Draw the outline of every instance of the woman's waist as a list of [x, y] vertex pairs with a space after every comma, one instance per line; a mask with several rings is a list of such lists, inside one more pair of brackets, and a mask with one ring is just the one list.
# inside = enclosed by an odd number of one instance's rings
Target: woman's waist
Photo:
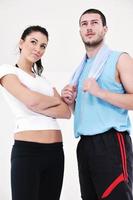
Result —
[[22, 141], [36, 142], [41, 143], [49, 143], [62, 142], [62, 135], [60, 130], [28, 130], [26, 131], [22, 131], [15, 133], [14, 138], [15, 140]]

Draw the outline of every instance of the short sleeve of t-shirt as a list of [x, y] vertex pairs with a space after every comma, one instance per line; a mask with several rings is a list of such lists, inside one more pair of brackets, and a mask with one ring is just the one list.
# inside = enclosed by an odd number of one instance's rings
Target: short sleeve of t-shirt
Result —
[[0, 65], [0, 78], [1, 78], [8, 74], [12, 74], [16, 75], [16, 70], [14, 66], [10, 65], [2, 64], [4, 65]]

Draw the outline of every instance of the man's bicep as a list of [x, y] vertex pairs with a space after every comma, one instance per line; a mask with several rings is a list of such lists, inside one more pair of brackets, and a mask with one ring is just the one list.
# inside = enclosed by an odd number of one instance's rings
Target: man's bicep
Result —
[[127, 54], [122, 54], [119, 60], [117, 68], [118, 68], [119, 73], [121, 82], [124, 88], [127, 93], [133, 93], [133, 58], [132, 58]]

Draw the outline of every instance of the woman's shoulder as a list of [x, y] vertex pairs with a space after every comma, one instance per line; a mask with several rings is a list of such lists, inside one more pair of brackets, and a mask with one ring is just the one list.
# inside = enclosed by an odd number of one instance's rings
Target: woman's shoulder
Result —
[[10, 64], [3, 63], [5, 64], [0, 64], [0, 67], [16, 67], [14, 65]]
[[1, 65], [0, 66], [0, 77], [1, 77], [7, 74], [15, 74], [16, 76], [17, 72], [16, 67], [12, 65], [8, 64], [3, 64]]
[[14, 65], [8, 64], [1, 64], [0, 67], [0, 71], [1, 69], [4, 70], [4, 69], [7, 70], [12, 70], [16, 71], [16, 67]]

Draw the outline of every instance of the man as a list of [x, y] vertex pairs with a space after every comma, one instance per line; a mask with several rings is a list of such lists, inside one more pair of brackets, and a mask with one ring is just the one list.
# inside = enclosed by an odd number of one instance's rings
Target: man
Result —
[[104, 38], [107, 31], [106, 19], [101, 11], [94, 9], [89, 9], [82, 14], [79, 21], [80, 29], [80, 34], [86, 50], [86, 60], [85, 65], [79, 76], [78, 83], [73, 85], [69, 84], [62, 91], [62, 96], [64, 100], [74, 111], [74, 121], [75, 137], [81, 137], [77, 149], [77, 154], [80, 184], [81, 188], [81, 195], [83, 200], [97, 200], [101, 199], [114, 200], [132, 200], [132, 146], [131, 139], [129, 134], [130, 130], [130, 121], [128, 115], [128, 110], [133, 110], [133, 60], [127, 53], [117, 52], [111, 50], [104, 64], [102, 72], [97, 79], [92, 77], [88, 78], [88, 74], [99, 51], [104, 45]]

